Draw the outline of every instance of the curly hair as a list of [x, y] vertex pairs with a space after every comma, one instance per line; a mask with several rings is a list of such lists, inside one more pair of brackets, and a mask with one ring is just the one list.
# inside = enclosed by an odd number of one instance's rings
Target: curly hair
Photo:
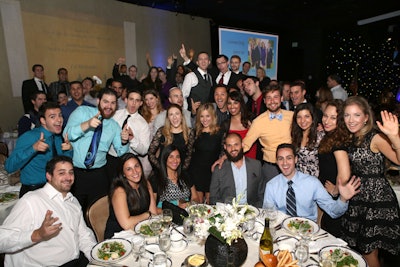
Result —
[[202, 111], [207, 111], [211, 117], [211, 122], [209, 126], [210, 128], [210, 134], [212, 135], [216, 134], [219, 130], [218, 122], [215, 109], [212, 103], [206, 103], [201, 105], [200, 105], [198, 109], [197, 109], [195, 129], [196, 129], [196, 138], [201, 135], [202, 132], [204, 127], [203, 126], [200, 120], [201, 116]]
[[[161, 103], [160, 95], [159, 94], [156, 90], [152, 89], [149, 89], [143, 92], [143, 98], [144, 102], [145, 100], [146, 95], [150, 94], [154, 96], [157, 100], [157, 105], [156, 107], [159, 113], [164, 110], [163, 109]], [[151, 112], [148, 106], [144, 103], [141, 108], [141, 114], [145, 120], [149, 123], [151, 122], [152, 113]]]
[[176, 104], [172, 104], [167, 108], [165, 124], [163, 128], [162, 129], [162, 135], [164, 136], [165, 140], [163, 144], [165, 146], [169, 145], [173, 143], [173, 135], [171, 131], [171, 123], [169, 119], [168, 120], [168, 115], [171, 109], [175, 108], [179, 110], [181, 114], [181, 118], [182, 132], [185, 143], [186, 145], [188, 142], [190, 130], [190, 129], [187, 125], [182, 111], [182, 107]]
[[308, 103], [303, 103], [299, 105], [298, 105], [293, 115], [291, 130], [292, 144], [296, 147], [296, 151], [300, 149], [302, 140], [303, 139], [304, 131], [298, 124], [297, 121], [297, 116], [300, 111], [304, 110], [308, 110], [312, 118], [312, 122], [308, 135], [308, 140], [306, 146], [307, 149], [310, 150], [314, 149], [317, 140], [317, 136], [318, 118], [315, 109], [312, 104]]
[[[335, 99], [328, 102], [326, 108], [326, 109], [331, 106], [335, 108], [337, 113], [337, 125], [335, 129], [331, 131], [326, 133], [320, 143], [318, 151], [321, 154], [325, 154], [329, 153], [336, 147], [341, 147], [346, 145], [349, 141], [350, 136], [348, 131], [344, 122], [344, 110], [343, 101], [339, 99]], [[327, 116], [324, 111], [324, 117]]]

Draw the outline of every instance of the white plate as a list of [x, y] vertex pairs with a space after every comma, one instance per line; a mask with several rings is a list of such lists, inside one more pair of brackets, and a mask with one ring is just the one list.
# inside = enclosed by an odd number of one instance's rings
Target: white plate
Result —
[[[0, 205], [11, 203], [11, 202], [16, 201], [19, 199], [19, 192], [17, 191], [13, 191], [9, 192], [6, 192], [0, 193]], [[11, 198], [6, 200], [5, 197], [6, 194], [10, 194], [8, 195], [13, 197]]]
[[258, 216], [259, 215], [259, 211], [258, 208], [255, 207], [251, 205], [238, 205], [238, 207], [241, 207], [239, 208], [247, 206], [247, 209], [253, 211], [255, 216]]
[[298, 217], [288, 217], [282, 221], [282, 228], [289, 232], [289, 233], [294, 234], [295, 234], [296, 236], [297, 232], [290, 229], [289, 228], [288, 226], [289, 222], [293, 220], [306, 221], [312, 226], [312, 230], [311, 234], [313, 235], [317, 233], [320, 229], [320, 227], [313, 221], [306, 218]]
[[319, 252], [319, 257], [321, 258], [322, 253], [326, 251], [332, 251], [336, 249], [340, 249], [345, 252], [351, 254], [358, 262], [358, 267], [367, 267], [367, 264], [365, 259], [357, 252], [349, 248], [344, 247], [340, 246], [325, 246], [327, 247], [323, 247]]
[[[292, 236], [288, 235], [281, 235], [275, 240], [278, 240], [274, 243], [274, 247], [277, 247], [279, 251], [280, 250], [288, 250], [291, 252], [293, 252], [295, 248], [295, 245], [298, 241], [298, 239]], [[281, 240], [283, 241], [280, 241]]]
[[[209, 217], [213, 215], [214, 214], [214, 210], [212, 206], [205, 204], [196, 204], [188, 207], [187, 212], [190, 214], [197, 215], [195, 214], [200, 215], [197, 217]], [[208, 214], [201, 214], [196, 212], [196, 208], [197, 209], [199, 208], [203, 208], [207, 209]]]
[[[132, 247], [130, 242], [127, 240], [120, 238], [111, 238], [113, 239], [108, 239], [97, 244], [92, 248], [91, 253], [91, 257], [95, 260], [104, 263], [113, 263], [118, 262], [128, 256], [131, 252]], [[125, 254], [120, 257], [116, 259], [103, 260], [98, 257], [98, 251], [104, 243], [110, 243], [114, 242], [119, 242], [123, 245], [125, 250]]]
[[181, 242], [181, 246], [177, 247], [173, 247], [172, 244], [168, 252], [180, 252], [186, 249], [188, 245], [188, 241], [184, 239], [183, 239], [179, 242]]
[[[150, 237], [148, 236], [152, 237], [157, 235], [146, 235], [141, 233], [140, 230], [141, 226], [144, 225], [149, 225], [150, 223], [150, 222], [147, 218], [147, 220], [142, 221], [137, 224], [136, 225], [134, 229], [135, 233], [138, 234], [143, 235], [141, 236]], [[160, 230], [160, 234], [162, 231], [162, 227]], [[160, 219], [161, 221], [161, 218]]]

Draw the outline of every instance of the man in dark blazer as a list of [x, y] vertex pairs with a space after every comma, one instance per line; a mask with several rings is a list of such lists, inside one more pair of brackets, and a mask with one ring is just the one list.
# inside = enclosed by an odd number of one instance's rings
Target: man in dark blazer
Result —
[[33, 110], [33, 105], [31, 101], [31, 97], [35, 92], [39, 91], [43, 91], [47, 96], [48, 98], [48, 87], [44, 81], [43, 82], [44, 74], [44, 70], [43, 66], [39, 64], [32, 65], [32, 69], [34, 76], [32, 79], [30, 79], [23, 81], [22, 88], [22, 100], [25, 114], [26, 113], [27, 113], [31, 110]]
[[231, 133], [226, 136], [224, 146], [226, 155], [229, 160], [225, 160], [221, 168], [215, 168], [214, 173], [213, 171], [210, 187], [210, 204], [215, 204], [216, 202], [220, 202], [224, 203], [227, 198], [242, 196], [239, 204], [247, 203], [256, 207], [261, 207], [263, 201], [265, 184], [261, 170], [261, 163], [257, 160], [249, 158], [244, 156], [241, 137], [236, 133]]

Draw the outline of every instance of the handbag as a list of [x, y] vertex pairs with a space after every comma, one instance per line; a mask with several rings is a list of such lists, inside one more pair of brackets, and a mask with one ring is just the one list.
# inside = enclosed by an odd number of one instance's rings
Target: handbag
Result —
[[178, 225], [183, 225], [183, 220], [184, 218], [189, 216], [185, 209], [183, 209], [167, 201], [163, 201], [162, 204], [162, 209], [168, 209], [172, 210], [173, 216], [173, 223], [177, 224]]

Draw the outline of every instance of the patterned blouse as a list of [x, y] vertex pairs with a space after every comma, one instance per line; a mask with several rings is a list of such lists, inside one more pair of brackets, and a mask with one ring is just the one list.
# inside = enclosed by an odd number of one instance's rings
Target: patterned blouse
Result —
[[297, 170], [306, 174], [313, 175], [311, 176], [319, 177], [319, 168], [318, 149], [320, 142], [325, 134], [321, 131], [320, 131], [318, 132], [317, 133], [317, 139], [314, 148], [310, 150], [309, 148], [305, 147], [300, 147], [299, 151], [297, 153], [298, 161], [297, 159], [296, 168]]

